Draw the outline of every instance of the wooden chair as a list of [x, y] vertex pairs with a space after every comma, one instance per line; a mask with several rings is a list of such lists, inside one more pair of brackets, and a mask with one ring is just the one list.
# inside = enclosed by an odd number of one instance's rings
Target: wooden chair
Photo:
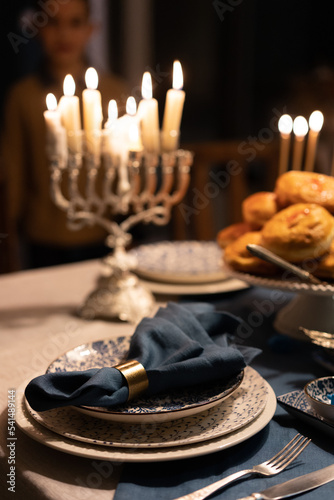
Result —
[[194, 239], [199, 240], [214, 240], [218, 231], [223, 227], [242, 220], [241, 209], [242, 201], [250, 194], [255, 191], [272, 190], [277, 176], [279, 147], [279, 142], [274, 140], [266, 144], [262, 142], [232, 141], [214, 141], [191, 144], [183, 144], [184, 148], [194, 152], [194, 162], [192, 168], [191, 181], [186, 198], [173, 210], [172, 227], [173, 239], [178, 240]]

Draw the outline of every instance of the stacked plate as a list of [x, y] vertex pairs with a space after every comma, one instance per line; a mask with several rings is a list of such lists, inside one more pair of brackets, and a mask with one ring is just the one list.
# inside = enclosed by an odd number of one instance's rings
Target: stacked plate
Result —
[[[247, 367], [243, 372], [227, 383], [223, 381], [212, 384], [203, 384], [187, 390], [183, 390], [148, 398], [136, 399], [135, 403], [111, 409], [84, 407], [76, 408], [72, 407], [60, 408], [39, 413], [34, 411], [25, 400], [24, 394], [25, 383], [17, 392], [17, 396], [22, 398], [17, 410], [17, 425], [31, 437], [53, 448], [76, 455], [93, 458], [127, 462], [143, 462], [182, 459], [207, 454], [230, 447], [250, 437], [261, 430], [271, 420], [276, 408], [276, 397], [268, 383], [252, 368]], [[121, 361], [127, 352], [130, 337], [119, 337], [85, 344], [69, 351], [50, 365], [48, 371], [61, 371], [84, 370], [93, 367], [111, 366]]]
[[249, 287], [242, 280], [229, 278], [221, 266], [221, 259], [222, 251], [215, 241], [186, 241], [172, 242], [164, 241], [157, 243], [142, 245], [128, 252], [137, 259], [137, 266], [135, 271], [147, 288], [154, 293], [183, 295], [188, 294], [206, 294], [227, 292]]

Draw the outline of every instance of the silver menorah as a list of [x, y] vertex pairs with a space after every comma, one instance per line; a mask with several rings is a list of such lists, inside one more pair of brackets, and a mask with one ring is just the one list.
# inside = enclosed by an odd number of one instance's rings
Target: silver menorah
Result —
[[[180, 149], [159, 155], [145, 150], [130, 151], [123, 155], [112, 154], [106, 144], [108, 137], [103, 130], [98, 137], [99, 148], [93, 152], [89, 145], [89, 138], [82, 132], [75, 137], [76, 143], [75, 149], [65, 146], [60, 136], [57, 142], [61, 147], [49, 149], [49, 155], [51, 175], [51, 197], [55, 204], [66, 212], [69, 227], [73, 230], [79, 230], [86, 225], [100, 224], [107, 231], [106, 246], [113, 250], [102, 261], [102, 271], [97, 287], [87, 298], [79, 313], [86, 318], [118, 318], [124, 321], [136, 322], [152, 312], [155, 302], [151, 293], [141, 285], [139, 280], [133, 272], [136, 267], [135, 258], [126, 252], [126, 247], [131, 243], [132, 237], [129, 231], [133, 226], [141, 222], [165, 226], [170, 220], [172, 207], [178, 204], [186, 194], [190, 180], [190, 170], [193, 160], [192, 152]], [[85, 176], [85, 192], [80, 191], [79, 177]], [[122, 215], [126, 217], [122, 222], [118, 223], [113, 220], [114, 215]], [[68, 194], [64, 195], [62, 186], [66, 174]], [[102, 177], [100, 190], [97, 189], [97, 179]]]

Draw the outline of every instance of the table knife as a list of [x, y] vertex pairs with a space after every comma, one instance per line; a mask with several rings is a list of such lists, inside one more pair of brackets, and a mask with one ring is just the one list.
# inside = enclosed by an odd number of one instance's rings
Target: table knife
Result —
[[263, 491], [258, 493], [254, 493], [251, 495], [237, 500], [278, 500], [300, 494], [318, 487], [334, 480], [334, 464], [325, 468], [303, 475], [280, 484], [278, 484]]
[[291, 272], [303, 281], [309, 282], [313, 284], [324, 284], [324, 282], [320, 280], [310, 273], [292, 264], [278, 256], [274, 253], [263, 247], [259, 245], [253, 244], [248, 244], [247, 249], [250, 253], [257, 257], [270, 263], [272, 263], [285, 270]]

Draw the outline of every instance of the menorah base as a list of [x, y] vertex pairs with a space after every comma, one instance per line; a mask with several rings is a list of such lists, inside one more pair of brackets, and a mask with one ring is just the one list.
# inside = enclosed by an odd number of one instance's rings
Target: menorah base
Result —
[[83, 306], [79, 309], [78, 314], [87, 319], [93, 319], [98, 318], [110, 320], [118, 319], [124, 321], [136, 324], [145, 316], [150, 316], [154, 310], [155, 304], [155, 300], [152, 294], [140, 284], [139, 279], [132, 273], [126, 271], [120, 276], [100, 277], [98, 283], [98, 287], [87, 298]]

